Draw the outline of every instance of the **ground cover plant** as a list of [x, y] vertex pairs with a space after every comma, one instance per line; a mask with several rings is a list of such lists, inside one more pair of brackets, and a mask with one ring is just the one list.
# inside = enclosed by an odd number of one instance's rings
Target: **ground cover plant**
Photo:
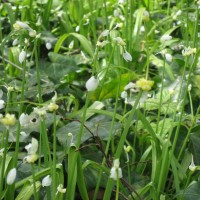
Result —
[[200, 121], [199, 108], [200, 88], [199, 17], [200, 1], [184, 0], [177, 1], [145, 0], [72, 0], [68, 1], [56, 0], [16, 0], [4, 1], [0, 0], [0, 198], [5, 200], [52, 199], [64, 199], [71, 200], [75, 199], [92, 200], [100, 199], [107, 200], [112, 199], [143, 200], [192, 200], [200, 199], [200, 149]]

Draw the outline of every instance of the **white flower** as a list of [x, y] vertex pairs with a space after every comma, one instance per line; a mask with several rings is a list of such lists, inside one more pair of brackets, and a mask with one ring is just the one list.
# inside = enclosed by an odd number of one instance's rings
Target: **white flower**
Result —
[[197, 51], [196, 48], [193, 48], [189, 47], [182, 50], [182, 55], [184, 56], [188, 56], [194, 54], [196, 54]]
[[121, 94], [121, 98], [124, 99], [128, 98], [126, 97], [128, 96], [126, 91], [123, 91]]
[[117, 37], [113, 39], [116, 43], [122, 46], [125, 46], [126, 44], [122, 38], [121, 37]]
[[69, 45], [69, 49], [73, 49], [74, 45], [74, 40], [72, 40]]
[[27, 114], [22, 113], [19, 118], [20, 125], [22, 126], [26, 126], [28, 124], [29, 120], [29, 115]]
[[129, 82], [124, 88], [124, 90], [127, 90], [137, 87], [135, 83], [131, 82]]
[[28, 156], [26, 156], [23, 160], [24, 163], [34, 163], [38, 158], [37, 152], [38, 148], [38, 141], [34, 138], [32, 138], [32, 142], [25, 146], [25, 148], [27, 151]]
[[110, 173], [110, 178], [114, 179], [115, 180], [122, 178], [122, 171], [120, 167], [119, 168], [120, 161], [119, 163], [119, 159], [115, 159], [113, 164], [113, 168], [112, 166]]
[[140, 31], [141, 33], [145, 32], [145, 27], [143, 26], [140, 27]]
[[47, 50], [50, 50], [52, 47], [51, 43], [49, 42], [47, 42], [46, 45]]
[[118, 0], [118, 4], [124, 4], [126, 1], [127, 0]]
[[36, 107], [35, 106], [34, 111], [35, 113], [41, 117], [42, 116], [46, 116], [46, 113], [47, 107], [38, 108]]
[[8, 185], [12, 185], [14, 182], [16, 178], [17, 173], [16, 168], [14, 168], [10, 170], [7, 175], [6, 181]]
[[78, 32], [79, 32], [80, 28], [80, 26], [76, 26], [75, 31]]
[[123, 57], [128, 63], [128, 61], [132, 61], [132, 57], [130, 53], [126, 51], [123, 53]]
[[36, 153], [38, 149], [38, 141], [34, 138], [32, 138], [32, 142], [25, 146], [26, 151], [27, 149], [28, 155], [30, 155]]
[[18, 39], [15, 39], [12, 43], [13, 46], [16, 46], [18, 43]]
[[106, 40], [105, 40], [101, 42], [99, 41], [98, 40], [96, 45], [102, 48], [110, 42]]
[[0, 109], [4, 108], [5, 106], [5, 102], [2, 100], [0, 100]]
[[25, 60], [26, 56], [26, 52], [23, 50], [22, 50], [19, 55], [19, 62], [21, 63]]
[[98, 86], [98, 81], [93, 75], [91, 78], [87, 80], [86, 85], [86, 87], [88, 91], [92, 91], [96, 90], [96, 89]]
[[62, 184], [59, 184], [57, 188], [57, 193], [55, 194], [58, 194], [58, 192], [62, 193], [66, 193], [66, 189], [65, 187], [64, 189]]
[[17, 30], [24, 29], [29, 30], [32, 29], [28, 26], [29, 25], [24, 22], [18, 21], [15, 22], [17, 23], [13, 24], [14, 29]]
[[105, 37], [108, 36], [110, 31], [108, 30], [104, 30], [101, 34], [101, 36]]
[[32, 37], [36, 37], [37, 33], [35, 30], [31, 29], [29, 31], [29, 36]]
[[1, 99], [3, 96], [3, 92], [4, 91], [0, 90], [0, 110], [1, 109], [5, 107], [5, 104], [4, 100]]
[[42, 179], [42, 185], [43, 187], [47, 187], [51, 185], [52, 181], [51, 177], [49, 176], [51, 175], [48, 175]]
[[168, 53], [166, 53], [165, 56], [166, 61], [171, 62], [172, 62], [172, 55]]
[[163, 35], [160, 39], [161, 43], [162, 42], [168, 41], [172, 39], [172, 36], [168, 35]]
[[48, 110], [52, 112], [57, 110], [59, 107], [56, 103], [52, 102], [47, 106], [48, 108]]
[[196, 170], [197, 166], [194, 164], [193, 155], [192, 156], [191, 164], [189, 166], [190, 171], [194, 172]]
[[188, 86], [188, 91], [190, 92], [192, 88], [192, 85], [190, 83]]

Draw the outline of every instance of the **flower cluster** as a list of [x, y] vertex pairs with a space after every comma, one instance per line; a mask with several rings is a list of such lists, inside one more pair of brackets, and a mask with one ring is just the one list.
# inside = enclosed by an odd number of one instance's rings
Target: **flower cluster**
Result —
[[144, 78], [142, 78], [136, 81], [136, 83], [137, 87], [144, 91], [148, 91], [151, 90], [154, 84], [154, 81], [151, 81]]
[[24, 156], [23, 162], [26, 163], [35, 163], [33, 162], [37, 161], [38, 157], [37, 153], [38, 149], [38, 141], [34, 138], [32, 138], [32, 142], [25, 146], [26, 151], [27, 149], [27, 154], [28, 154], [25, 158]]

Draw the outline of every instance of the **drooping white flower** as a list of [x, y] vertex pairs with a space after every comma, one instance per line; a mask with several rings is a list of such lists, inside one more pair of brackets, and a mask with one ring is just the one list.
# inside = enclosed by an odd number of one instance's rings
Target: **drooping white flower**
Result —
[[43, 106], [45, 107], [40, 108], [36, 107], [33, 109], [35, 113], [41, 117], [44, 116], [46, 116], [47, 107]]
[[31, 29], [27, 23], [19, 21], [15, 21], [17, 22], [14, 24], [13, 25], [14, 29], [17, 30], [23, 29], [30, 30]]
[[66, 193], [66, 189], [65, 187], [64, 189], [62, 184], [59, 184], [57, 188], [57, 193], [56, 194], [60, 193], [58, 192], [62, 193]]
[[28, 124], [29, 120], [29, 115], [24, 113], [22, 113], [19, 118], [20, 125], [22, 126], [26, 126]]
[[51, 179], [50, 175], [45, 176], [42, 180], [42, 185], [43, 187], [47, 187], [51, 185], [52, 181], [52, 177]]
[[120, 167], [119, 166], [120, 164], [119, 159], [115, 159], [113, 164], [113, 168], [112, 166], [110, 173], [110, 178], [114, 179], [115, 180], [122, 178], [122, 171]]
[[96, 89], [98, 86], [98, 81], [93, 75], [91, 78], [87, 80], [86, 84], [86, 88], [88, 91], [92, 91], [96, 90]]
[[12, 43], [13, 47], [14, 46], [18, 45], [18, 39], [15, 39]]
[[126, 51], [123, 53], [123, 57], [128, 63], [128, 61], [132, 61], [132, 57], [130, 53]]
[[72, 40], [69, 45], [69, 49], [73, 49], [74, 47], [74, 40]]
[[38, 148], [38, 141], [34, 138], [32, 138], [32, 142], [25, 146], [26, 151], [27, 149], [27, 154], [28, 154], [25, 158], [24, 156], [23, 162], [26, 163], [34, 163], [38, 158], [37, 152]]
[[185, 56], [189, 56], [193, 54], [196, 54], [197, 50], [196, 48], [186, 47], [186, 48], [182, 50], [182, 55]]
[[52, 46], [50, 42], [47, 42], [46, 45], [46, 49], [49, 50], [53, 47]]
[[101, 36], [105, 37], [109, 35], [110, 31], [108, 30], [104, 30], [101, 34]]
[[14, 182], [16, 178], [17, 172], [16, 168], [14, 168], [10, 170], [7, 175], [6, 181], [8, 185], [12, 185]]
[[19, 62], [21, 63], [25, 60], [26, 56], [26, 52], [23, 50], [22, 50], [19, 55]]
[[189, 166], [189, 170], [193, 172], [197, 169], [197, 167], [194, 163], [193, 154], [192, 157], [191, 164]]
[[168, 35], [163, 35], [160, 39], [161, 43], [162, 42], [168, 41], [172, 39], [172, 36]]
[[5, 104], [4, 100], [1, 99], [3, 96], [3, 92], [4, 91], [0, 90], [0, 110], [1, 109], [5, 107]]
[[80, 26], [76, 26], [75, 31], [78, 32], [79, 32], [80, 28]]
[[29, 31], [29, 36], [32, 37], [36, 37], [37, 33], [35, 30], [31, 29]]
[[32, 138], [32, 142], [25, 146], [26, 151], [27, 149], [28, 155], [30, 155], [36, 153], [38, 149], [38, 141], [34, 138]]
[[128, 95], [126, 91], [123, 91], [121, 94], [121, 98], [124, 99], [126, 99]]
[[167, 53], [163, 56], [165, 56], [166, 61], [171, 62], [172, 62], [172, 55], [168, 53]]

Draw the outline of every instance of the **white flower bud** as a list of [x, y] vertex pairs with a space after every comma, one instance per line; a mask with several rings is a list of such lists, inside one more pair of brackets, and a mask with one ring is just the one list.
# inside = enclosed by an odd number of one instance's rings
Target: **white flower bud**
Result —
[[172, 62], [172, 55], [168, 53], [166, 53], [165, 56], [166, 61], [171, 62]]
[[92, 91], [96, 90], [96, 89], [98, 86], [98, 81], [93, 75], [91, 78], [87, 80], [86, 85], [86, 87], [88, 91]]
[[114, 179], [115, 180], [122, 178], [122, 171], [120, 167], [119, 166], [120, 162], [119, 164], [119, 159], [115, 159], [113, 164], [113, 168], [112, 166], [110, 173], [110, 178]]
[[51, 43], [49, 42], [47, 42], [46, 45], [47, 50], [50, 50], [52, 47]]
[[51, 177], [49, 176], [51, 175], [47, 175], [47, 176], [43, 178], [42, 182], [42, 186], [45, 187], [47, 187], [51, 185], [52, 181]]
[[25, 60], [26, 56], [26, 52], [23, 50], [22, 50], [19, 55], [19, 62], [21, 63]]
[[172, 39], [172, 36], [168, 35], [163, 35], [160, 39], [161, 43], [162, 42], [168, 41]]
[[5, 103], [4, 100], [0, 100], [0, 109], [1, 109], [5, 107]]
[[10, 170], [7, 176], [6, 181], [8, 185], [12, 185], [14, 182], [16, 178], [17, 173], [16, 168], [14, 168]]
[[132, 61], [132, 57], [131, 54], [126, 51], [123, 53], [123, 57], [128, 63], [128, 61]]
[[14, 46], [16, 46], [18, 43], [18, 39], [15, 39], [12, 44]]

